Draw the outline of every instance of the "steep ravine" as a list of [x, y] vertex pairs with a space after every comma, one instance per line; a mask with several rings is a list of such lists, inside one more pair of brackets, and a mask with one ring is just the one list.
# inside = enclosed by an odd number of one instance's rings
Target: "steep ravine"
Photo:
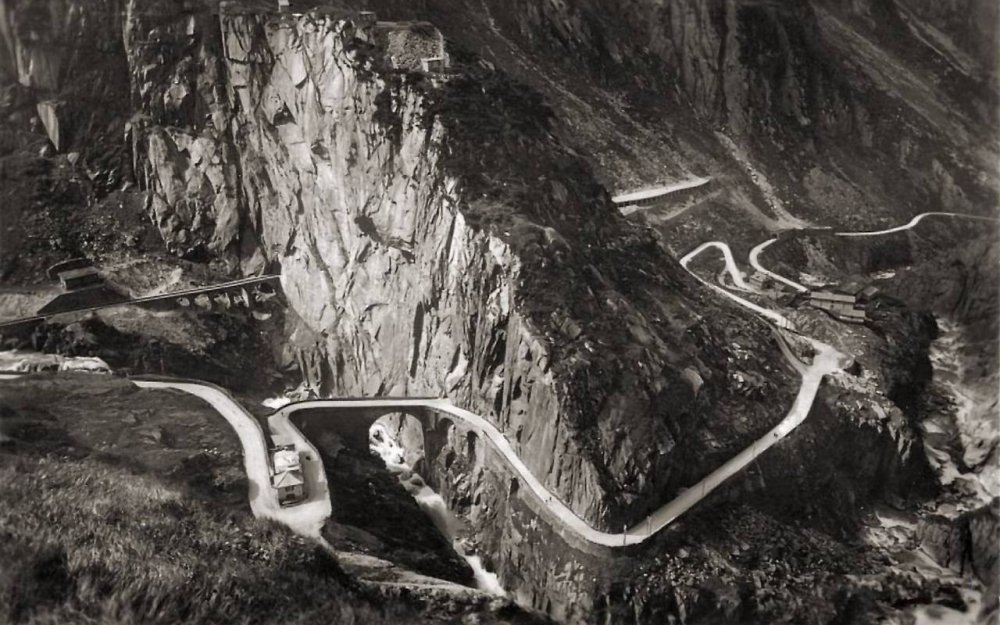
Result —
[[718, 186], [689, 198], [671, 195], [645, 212], [680, 253], [694, 240], [780, 229], [783, 211], [816, 224], [858, 225], [885, 222], [923, 210], [980, 211], [996, 202], [995, 143], [991, 141], [996, 95], [989, 86], [995, 62], [987, 24], [996, 10], [988, 0], [966, 0], [937, 3], [920, 0], [746, 2], [737, 0], [567, 0], [557, 1], [483, 0], [351, 0], [391, 19], [429, 19], [448, 36], [545, 95], [558, 114], [557, 128], [564, 140], [592, 162], [603, 183], [620, 191], [710, 175]]
[[[619, 527], [655, 506], [781, 415], [773, 406], [745, 403], [726, 380], [741, 369], [771, 373], [751, 376], [763, 387], [790, 396], [786, 372], [765, 364], [776, 351], [764, 328], [737, 312], [726, 313], [730, 327], [695, 313], [713, 308], [645, 230], [622, 222], [583, 161], [562, 146], [548, 129], [549, 111], [536, 96], [470, 59], [456, 58], [456, 75], [446, 78], [387, 68], [372, 24], [335, 15], [227, 15], [157, 23], [136, 11], [127, 33], [171, 41], [185, 53], [168, 57], [157, 46], [130, 46], [132, 67], [156, 67], [155, 80], [135, 73], [133, 90], [147, 106], [134, 128], [153, 201], [151, 210], [174, 249], [219, 253], [248, 271], [267, 263], [280, 265], [285, 293], [302, 323], [294, 331], [313, 335], [322, 361], [320, 386], [325, 393], [445, 395], [491, 418], [517, 443], [530, 468], [582, 515], [601, 527]], [[208, 68], [215, 81], [186, 71], [192, 66]], [[746, 416], [734, 429], [719, 413]]]
[[[724, 461], [781, 418], [794, 396], [797, 379], [782, 359], [766, 326], [695, 284], [649, 230], [620, 218], [586, 156], [562, 137], [554, 113], [539, 95], [468, 52], [451, 48], [452, 72], [432, 76], [408, 67], [392, 69], [379, 43], [386, 27], [356, 14], [285, 15], [180, 13], [168, 2], [133, 0], [124, 6], [124, 45], [130, 82], [129, 138], [149, 214], [172, 252], [196, 261], [213, 260], [231, 272], [280, 271], [289, 306], [285, 336], [322, 395], [444, 395], [497, 423], [539, 479], [594, 525], [614, 531], [633, 522]], [[854, 519], [835, 511], [880, 497], [879, 483], [904, 484], [912, 478], [906, 426], [897, 413], [857, 414], [854, 393], [826, 391], [809, 425], [645, 548], [611, 555], [570, 548], [525, 502], [498, 459], [457, 430], [428, 460], [426, 478], [469, 523], [467, 534], [513, 596], [568, 622], [662, 622], [669, 617], [696, 622], [768, 622], [789, 611], [801, 622], [827, 622], [837, 615], [831, 596], [858, 591], [846, 575], [877, 568], [872, 555], [829, 537], [839, 530], [850, 536]], [[775, 483], [786, 501], [805, 494], [819, 501], [769, 507]], [[409, 34], [423, 46], [437, 45], [437, 32], [423, 25]], [[826, 458], [832, 439], [849, 455]], [[892, 603], [892, 585], [877, 600]], [[802, 511], [818, 518], [800, 524]]]

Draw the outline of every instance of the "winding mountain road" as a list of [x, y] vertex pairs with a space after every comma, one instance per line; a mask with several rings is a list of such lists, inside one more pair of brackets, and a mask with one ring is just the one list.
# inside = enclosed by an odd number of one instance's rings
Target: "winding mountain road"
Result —
[[[845, 365], [844, 356], [830, 346], [808, 338], [816, 352], [811, 364], [805, 365], [795, 357], [780, 334], [775, 332], [783, 355], [802, 377], [802, 383], [791, 408], [786, 415], [773, 429], [692, 486], [623, 533], [610, 533], [596, 529], [566, 505], [537, 479], [523, 462], [502, 432], [481, 416], [454, 405], [448, 399], [419, 399], [391, 398], [315, 400], [286, 405], [273, 415], [289, 421], [298, 411], [320, 408], [348, 409], [370, 408], [387, 409], [428, 409], [452, 417], [490, 443], [505, 461], [510, 469], [548, 509], [563, 527], [588, 542], [609, 547], [619, 547], [641, 543], [672, 523], [728, 479], [739, 472], [768, 449], [785, 437], [807, 418], [824, 375], [840, 370]], [[741, 275], [729, 246], [721, 241], [706, 242], [683, 257], [680, 262], [695, 278], [713, 290], [768, 319], [780, 328], [792, 328], [791, 322], [781, 314], [757, 305], [703, 279], [688, 268], [689, 262], [711, 248], [721, 252], [734, 283], [747, 291], [751, 290]]]
[[[867, 237], [880, 236], [911, 230], [927, 217], [946, 217], [968, 219], [983, 221], [1000, 222], [998, 218], [947, 212], [927, 212], [918, 215], [903, 225], [883, 230], [874, 231], [836, 232], [834, 236], [847, 237]], [[787, 285], [800, 292], [809, 292], [808, 288], [790, 279], [773, 272], [764, 267], [760, 262], [760, 254], [779, 239], [773, 238], [759, 244], [752, 249], [749, 256], [749, 261], [755, 270], [777, 281]], [[732, 255], [730, 253], [727, 257], [727, 265]]]
[[[447, 399], [390, 398], [317, 400], [290, 404], [278, 410], [268, 421], [272, 428], [295, 432], [303, 444], [308, 445], [291, 423], [292, 417], [297, 411], [320, 408], [375, 408], [391, 410], [428, 409], [449, 416], [490, 443], [511, 470], [547, 508], [562, 528], [591, 543], [608, 547], [622, 547], [643, 542], [667, 526], [796, 428], [808, 415], [823, 377], [841, 368], [842, 356], [831, 347], [815, 341], [816, 354], [811, 364], [805, 366], [793, 355], [779, 334], [779, 344], [784, 355], [802, 377], [802, 383], [791, 408], [779, 424], [742, 451], [631, 528], [621, 533], [604, 532], [593, 527], [565, 504], [533, 475], [502, 432], [481, 416], [454, 405]], [[233, 425], [246, 449], [259, 449], [245, 454], [248, 476], [253, 476], [252, 483], [269, 485], [266, 454], [262, 433], [253, 418], [226, 393], [207, 385], [159, 380], [143, 384], [174, 388], [195, 394], [212, 404]], [[288, 508], [277, 508], [273, 494], [266, 497], [251, 489], [251, 504], [256, 515], [277, 518], [308, 535], [314, 535], [312, 528], [321, 527], [331, 510], [328, 492], [315, 482], [324, 473], [317, 453], [316, 462], [306, 474], [311, 499], [307, 503]], [[746, 288], [728, 245], [720, 242], [708, 242], [687, 255], [681, 261], [686, 270], [691, 260], [704, 251], [714, 248], [721, 251], [735, 283]], [[791, 323], [780, 314], [761, 307], [707, 282], [691, 272], [702, 283], [771, 320], [780, 327], [791, 327]], [[319, 492], [325, 493], [325, 507], [319, 500]]]
[[255, 517], [273, 519], [288, 526], [300, 535], [318, 538], [324, 522], [331, 515], [331, 505], [324, 472], [318, 452], [296, 429], [286, 422], [277, 421], [279, 432], [293, 440], [303, 462], [303, 468], [309, 490], [307, 501], [294, 506], [280, 507], [271, 482], [267, 440], [258, 421], [225, 390], [204, 382], [158, 378], [154, 379], [132, 379], [141, 388], [178, 390], [198, 397], [211, 405], [230, 425], [238, 436], [243, 452], [245, 470], [249, 484], [249, 504]]
[[848, 237], [857, 237], [880, 236], [905, 231], [911, 229], [920, 223], [925, 218], [934, 216], [960, 218], [976, 220], [998, 222], [1000, 219], [993, 217], [981, 216], [961, 213], [945, 212], [927, 212], [918, 215], [906, 224], [888, 229], [875, 231], [837, 232], [835, 236]]
[[[538, 498], [564, 529], [591, 543], [608, 547], [619, 547], [641, 543], [666, 527], [798, 426], [807, 416], [824, 375], [837, 370], [840, 355], [827, 346], [817, 343], [817, 354], [811, 365], [803, 365], [792, 353], [779, 335], [779, 344], [785, 356], [802, 377], [802, 383], [791, 409], [776, 427], [671, 501], [623, 533], [608, 533], [594, 528], [562, 502], [532, 474], [502, 432], [481, 416], [454, 405], [446, 399], [381, 398], [307, 401], [285, 406], [269, 417], [268, 424], [273, 432], [282, 434], [293, 441], [303, 460], [303, 467], [308, 489], [308, 500], [298, 505], [281, 507], [271, 486], [267, 439], [258, 421], [225, 390], [204, 382], [158, 377], [154, 379], [133, 379], [134, 383], [141, 388], [177, 390], [196, 396], [210, 404], [231, 426], [240, 440], [249, 487], [248, 497], [252, 512], [256, 517], [273, 519], [286, 525], [301, 535], [318, 538], [323, 525], [333, 511], [324, 469], [318, 452], [292, 423], [291, 418], [298, 411], [319, 408], [381, 408], [404, 411], [408, 408], [428, 409], [449, 416], [490, 443], [512, 471]], [[20, 377], [12, 374], [1, 379]]]
[[697, 280], [717, 293], [762, 316], [769, 320], [779, 327], [785, 329], [794, 330], [794, 326], [789, 319], [777, 312], [758, 305], [704, 279], [689, 268], [690, 262], [705, 251], [714, 248], [721, 251], [726, 265], [735, 285], [745, 291], [753, 292], [745, 281], [736, 263], [730, 248], [726, 243], [717, 241], [703, 243], [680, 259], [680, 264]]
[[[260, 424], [229, 393], [213, 385], [190, 380], [138, 379], [134, 382], [142, 388], [174, 389], [194, 395], [211, 404], [237, 433], [244, 451], [244, 464], [249, 483], [249, 500], [254, 516], [278, 520], [303, 536], [319, 537], [320, 529], [333, 510], [321, 459], [317, 451], [293, 425], [290, 418], [298, 411], [314, 408], [381, 408], [403, 411], [407, 408], [429, 409], [449, 416], [490, 443], [511, 470], [546, 507], [561, 528], [588, 542], [608, 547], [620, 547], [642, 543], [669, 525], [801, 424], [808, 415], [823, 377], [841, 368], [843, 356], [829, 346], [813, 340], [815, 355], [811, 364], [805, 365], [794, 356], [782, 337], [776, 332], [782, 353], [802, 377], [802, 383], [788, 413], [774, 428], [650, 515], [622, 533], [604, 532], [593, 527], [561, 501], [532, 474], [502, 432], [481, 416], [454, 405], [448, 399], [381, 398], [365, 399], [320, 400], [291, 404], [280, 409], [268, 419], [269, 428], [293, 441], [302, 458], [308, 493], [308, 500], [295, 506], [281, 507], [271, 486], [267, 442]], [[716, 292], [762, 316], [781, 328], [793, 328], [791, 322], [781, 314], [753, 303], [703, 279], [687, 267], [693, 259], [709, 249], [719, 249], [735, 286], [750, 292], [727, 243], [714, 241], [705, 243], [683, 257], [680, 262], [695, 278]]]
[[787, 285], [800, 292], [809, 292], [808, 288], [800, 284], [771, 271], [762, 266], [759, 261], [759, 256], [765, 249], [778, 240], [777, 238], [773, 238], [760, 243], [752, 249], [749, 255], [749, 261], [756, 271], [769, 277], [774, 280]]

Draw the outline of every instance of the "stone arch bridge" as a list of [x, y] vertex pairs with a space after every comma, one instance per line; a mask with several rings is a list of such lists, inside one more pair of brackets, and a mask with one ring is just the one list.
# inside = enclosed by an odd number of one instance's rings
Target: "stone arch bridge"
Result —
[[445, 446], [450, 431], [454, 426], [481, 445], [484, 454], [488, 448], [497, 455], [499, 463], [490, 462], [490, 469], [502, 469], [510, 481], [510, 495], [519, 497], [536, 514], [547, 520], [553, 529], [570, 544], [586, 552], [606, 555], [608, 548], [636, 545], [649, 537], [647, 525], [640, 525], [623, 534], [608, 533], [596, 529], [572, 510], [534, 476], [507, 439], [496, 427], [481, 416], [452, 404], [447, 398], [397, 398], [383, 397], [310, 400], [288, 404], [277, 411], [269, 419], [288, 420], [297, 428], [321, 425], [332, 428], [350, 447], [368, 450], [370, 428], [382, 417], [401, 414], [414, 418], [421, 426], [426, 457], [434, 457]]

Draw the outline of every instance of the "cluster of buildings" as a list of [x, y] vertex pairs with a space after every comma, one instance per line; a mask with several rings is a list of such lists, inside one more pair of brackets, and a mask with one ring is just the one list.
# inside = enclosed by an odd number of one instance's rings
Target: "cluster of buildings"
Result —
[[827, 312], [832, 316], [840, 320], [852, 323], [864, 323], [866, 316], [866, 308], [869, 301], [879, 291], [876, 287], [869, 285], [853, 293], [849, 293], [832, 290], [824, 290], [810, 291], [808, 305]]
[[749, 276], [747, 283], [756, 291], [779, 297], [785, 295], [789, 299], [786, 303], [791, 305], [804, 304], [826, 312], [838, 320], [850, 323], [864, 324], [866, 317], [866, 310], [869, 303], [879, 292], [878, 288], [869, 284], [848, 283], [838, 288], [817, 289], [794, 296], [785, 292], [784, 287], [761, 273], [755, 272]]

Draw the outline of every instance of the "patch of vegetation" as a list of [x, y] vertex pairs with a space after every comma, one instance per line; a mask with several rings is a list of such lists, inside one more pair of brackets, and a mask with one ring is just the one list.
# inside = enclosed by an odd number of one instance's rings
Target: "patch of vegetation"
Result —
[[[0, 592], [0, 623], [411, 623], [420, 620], [401, 606], [396, 612], [376, 607], [353, 585], [330, 553], [277, 525], [252, 519], [245, 502], [247, 488], [235, 439], [219, 416], [195, 399], [172, 393], [139, 391], [126, 382], [97, 376], [35, 376], [3, 384], [0, 408], [5, 443], [0, 444]], [[224, 505], [227, 493], [237, 493], [240, 505]]]
[[0, 495], [5, 503], [0, 515], [0, 620], [9, 623], [332, 623], [403, 623], [416, 621], [401, 614], [386, 614], [358, 596], [331, 555], [278, 526], [254, 520], [246, 514], [226, 511], [201, 500], [186, 499], [154, 477], [140, 474], [95, 459], [0, 453]]
[[209, 406], [198, 398], [183, 393], [140, 389], [129, 382], [118, 378], [85, 374], [33, 375], [6, 384], [0, 397], [1, 432], [12, 441], [6, 451], [34, 455], [57, 454], [79, 459], [90, 457], [137, 472], [154, 474], [185, 495], [242, 508], [246, 505], [247, 484], [242, 467], [240, 447], [228, 424]]

